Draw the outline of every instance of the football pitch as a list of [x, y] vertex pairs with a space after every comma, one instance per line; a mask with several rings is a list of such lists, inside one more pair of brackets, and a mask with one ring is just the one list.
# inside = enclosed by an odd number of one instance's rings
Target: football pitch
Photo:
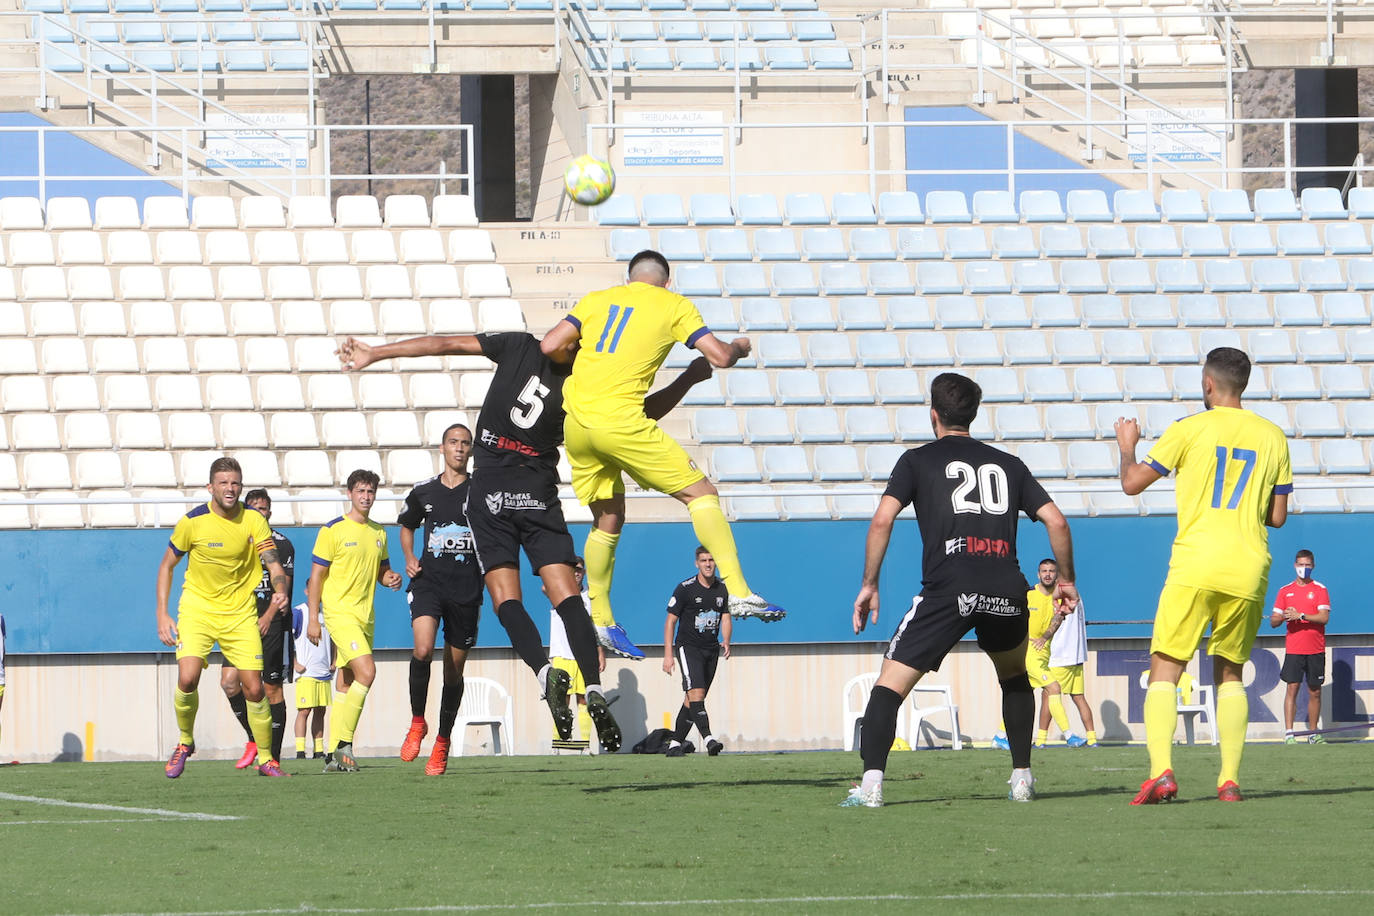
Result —
[[454, 758], [445, 777], [424, 777], [423, 760], [363, 759], [361, 773], [323, 775], [318, 761], [286, 761], [294, 780], [269, 780], [235, 770], [231, 761], [192, 759], [182, 779], [167, 780], [159, 763], [21, 765], [0, 768], [0, 912], [7, 914], [216, 914], [630, 911], [666, 907], [675, 912], [907, 912], [934, 906], [941, 912], [1290, 913], [1301, 907], [1359, 913], [1374, 905], [1374, 786], [1370, 744], [1250, 745], [1245, 752], [1243, 805], [1215, 801], [1216, 748], [1176, 748], [1181, 800], [1165, 806], [1133, 808], [1127, 805], [1145, 772], [1143, 747], [1051, 748], [1035, 755], [1039, 800], [1029, 805], [1006, 800], [1009, 756], [989, 749], [893, 753], [883, 809], [837, 808], [859, 766], [857, 755], [831, 752], [689, 756]]

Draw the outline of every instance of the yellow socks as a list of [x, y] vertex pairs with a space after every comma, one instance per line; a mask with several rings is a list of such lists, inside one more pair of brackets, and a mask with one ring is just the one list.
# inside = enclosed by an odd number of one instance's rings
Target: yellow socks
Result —
[[1248, 699], [1242, 683], [1233, 681], [1218, 685], [1216, 697], [1217, 726], [1221, 765], [1217, 788], [1229, 781], [1237, 782], [1248, 722]]
[[580, 738], [588, 740], [595, 732], [595, 726], [586, 704], [579, 704], [577, 708], [577, 713], [578, 733]]
[[198, 708], [198, 692], [184, 693], [178, 689], [174, 689], [174, 707], [175, 715], [180, 734], [179, 743], [189, 746], [194, 744], [193, 728]]
[[1177, 689], [1175, 685], [1166, 681], [1149, 683], [1144, 704], [1144, 715], [1146, 731], [1146, 740], [1150, 761], [1150, 778], [1154, 779], [1167, 769], [1171, 769], [1171, 753], [1173, 739], [1177, 724]]
[[320, 754], [324, 753], [325, 747], [325, 743], [323, 738], [313, 738], [313, 753]]
[[306, 752], [306, 739], [303, 737], [297, 737], [295, 740], [295, 749], [298, 754]]
[[1085, 739], [1088, 746], [1095, 746], [1098, 742], [1096, 731], [1088, 730], [1085, 735]]
[[1036, 731], [1033, 744], [1038, 746], [1042, 746], [1046, 744], [1048, 739], [1048, 729], [1040, 729]]
[[1053, 694], [1048, 696], [1047, 700], [1051, 715], [1054, 722], [1064, 736], [1069, 734], [1069, 721], [1062, 700], [1062, 694]]
[[258, 749], [257, 760], [259, 765], [265, 764], [271, 760], [272, 736], [272, 726], [270, 705], [264, 697], [257, 701], [247, 701], [246, 706], [249, 723]]
[[[715, 561], [718, 575], [725, 584], [731, 596], [746, 597], [753, 593], [744, 577], [732, 532], [720, 506], [718, 495], [710, 494], [693, 499], [687, 506], [695, 533], [700, 542], [712, 555]], [[590, 558], [588, 558], [588, 572], [590, 576]]]
[[593, 528], [588, 534], [584, 547], [584, 557], [589, 597], [592, 605], [591, 615], [595, 626], [612, 626], [615, 622], [609, 595], [614, 572], [616, 548], [620, 535], [612, 534]]
[[349, 687], [347, 692], [334, 704], [334, 717], [331, 742], [336, 749], [339, 743], [351, 743], [370, 688], [355, 680]]

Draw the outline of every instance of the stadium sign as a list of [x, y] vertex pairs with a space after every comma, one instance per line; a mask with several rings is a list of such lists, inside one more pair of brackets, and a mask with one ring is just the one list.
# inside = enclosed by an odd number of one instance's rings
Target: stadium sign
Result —
[[1145, 162], [1147, 151], [1152, 159], [1176, 162], [1222, 162], [1224, 157], [1225, 108], [1189, 107], [1173, 109], [1182, 119], [1157, 107], [1133, 108], [1127, 115], [1127, 141], [1130, 160], [1137, 163]]
[[623, 166], [720, 166], [724, 164], [724, 119], [721, 111], [635, 111], [622, 114], [624, 146]]
[[[309, 144], [306, 115], [265, 112], [233, 115], [222, 113], [207, 113], [206, 120], [211, 128], [206, 134], [207, 166], [261, 169], [307, 168]], [[254, 126], [245, 127], [244, 120]]]

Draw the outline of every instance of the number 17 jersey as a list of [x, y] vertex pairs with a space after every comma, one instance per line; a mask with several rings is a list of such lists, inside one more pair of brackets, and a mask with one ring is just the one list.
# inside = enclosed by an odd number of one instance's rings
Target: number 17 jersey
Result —
[[950, 434], [934, 442], [905, 452], [896, 462], [884, 495], [897, 499], [904, 506], [914, 504], [923, 544], [922, 596], [974, 593], [982, 600], [991, 597], [1007, 599], [1017, 607], [1024, 607], [1028, 588], [1016, 556], [1018, 515], [1022, 512], [1034, 520], [1039, 509], [1052, 500], [1020, 459], [966, 436]]
[[1245, 409], [1218, 407], [1173, 422], [1143, 460], [1162, 476], [1177, 471], [1176, 491], [1178, 530], [1173, 546], [1167, 582], [1260, 601], [1266, 593], [1269, 558], [1266, 522], [1272, 495], [1292, 492], [1292, 474], [1287, 443], [1281, 430], [1271, 422]]

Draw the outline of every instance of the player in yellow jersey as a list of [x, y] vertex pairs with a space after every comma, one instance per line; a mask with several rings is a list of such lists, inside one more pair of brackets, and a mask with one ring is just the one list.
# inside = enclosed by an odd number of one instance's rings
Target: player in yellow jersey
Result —
[[350, 510], [321, 528], [312, 551], [312, 565], [307, 591], [307, 638], [315, 645], [321, 640], [321, 613], [335, 647], [338, 670], [337, 691], [343, 695], [332, 704], [330, 728], [330, 752], [326, 761], [325, 772], [358, 771], [352, 741], [368, 693], [377, 673], [372, 651], [375, 621], [374, 598], [376, 583], [397, 591], [403, 578], [390, 568], [385, 529], [368, 518], [381, 480], [374, 472], [360, 469], [350, 473], [346, 484]]
[[1280, 428], [1240, 406], [1251, 368], [1249, 357], [1235, 348], [1221, 347], [1208, 352], [1202, 383], [1205, 411], [1174, 422], [1139, 464], [1134, 458], [1141, 431], [1135, 419], [1119, 418], [1114, 426], [1120, 451], [1122, 490], [1134, 496], [1172, 471], [1177, 473], [1176, 491], [1178, 530], [1154, 625], [1145, 718], [1151, 772], [1131, 804], [1153, 804], [1175, 798], [1179, 790], [1171, 766], [1171, 747], [1177, 721], [1176, 685], [1210, 622], [1208, 653], [1212, 654], [1221, 762], [1217, 796], [1224, 801], [1241, 801], [1238, 778], [1248, 718], [1248, 706], [1241, 675], [1259, 628], [1270, 562], [1266, 528], [1284, 525], [1292, 479], [1288, 446]]
[[556, 362], [573, 362], [572, 374], [564, 386], [565, 443], [572, 470], [572, 486], [580, 502], [592, 509], [593, 525], [584, 548], [593, 618], [604, 646], [630, 657], [643, 657], [615, 621], [610, 602], [615, 552], [625, 520], [624, 473], [641, 486], [673, 496], [687, 506], [698, 539], [717, 561], [718, 573], [729, 591], [729, 613], [734, 617], [756, 616], [766, 621], [779, 620], [786, 612], [755, 594], [745, 580], [730, 527], [721, 510], [717, 490], [681, 447], [644, 413], [644, 396], [675, 341], [697, 349], [716, 368], [729, 368], [752, 351], [749, 339], [741, 336], [727, 344], [711, 334], [694, 303], [668, 290], [670, 265], [659, 252], [645, 250], [630, 259], [627, 284], [587, 294], [542, 340], [541, 351]]
[[[158, 570], [156, 601], [158, 636], [164, 644], [177, 648], [178, 680], [173, 703], [180, 734], [179, 741], [164, 769], [168, 778], [179, 778], [195, 748], [193, 730], [198, 704], [197, 684], [214, 644], [218, 642], [227, 664], [237, 668], [257, 748], [258, 772], [266, 776], [286, 776], [271, 755], [271, 714], [265, 696], [262, 674], [263, 652], [254, 591], [266, 566], [273, 591], [268, 610], [273, 615], [289, 605], [288, 581], [264, 516], [241, 505], [242, 471], [235, 459], [223, 456], [211, 463], [208, 487], [210, 502], [191, 510], [177, 522]], [[190, 556], [175, 621], [168, 611], [173, 571], [182, 556]]]

